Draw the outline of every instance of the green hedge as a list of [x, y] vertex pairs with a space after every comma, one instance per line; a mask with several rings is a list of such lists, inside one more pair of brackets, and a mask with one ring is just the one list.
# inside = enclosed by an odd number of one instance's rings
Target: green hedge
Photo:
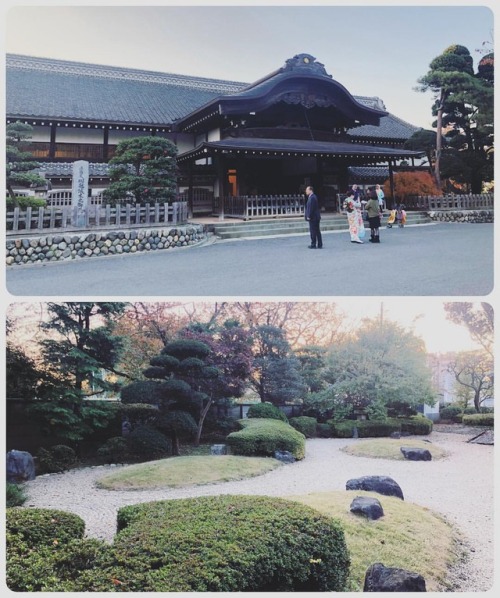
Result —
[[480, 414], [475, 414], [467, 415], [463, 415], [462, 419], [462, 423], [466, 425], [479, 426], [494, 427], [494, 413], [488, 414], [489, 413]]
[[[338, 522], [298, 503], [277, 498], [254, 496], [220, 496], [154, 502], [125, 507], [118, 511], [118, 533], [112, 546], [100, 541], [77, 538], [80, 534], [57, 535], [58, 543], [46, 527], [36, 543], [32, 532], [36, 520], [27, 521], [27, 530], [12, 529], [12, 515], [8, 513], [7, 560], [7, 585], [12, 591], [107, 592], [173, 592], [196, 591], [228, 592], [319, 591], [345, 591], [350, 563], [343, 530]], [[71, 523], [75, 516], [66, 515], [72, 531], [76, 531]], [[61, 520], [62, 514], [53, 510], [50, 514]], [[32, 516], [43, 510], [29, 509]]]
[[375, 437], [389, 437], [391, 433], [400, 431], [400, 424], [392, 421], [364, 420], [349, 420], [339, 421], [329, 420], [329, 424], [331, 428], [333, 437], [342, 438], [349, 438], [353, 437], [353, 430], [357, 427], [359, 438]]
[[247, 415], [248, 418], [255, 418], [274, 419], [283, 421], [288, 423], [288, 419], [285, 413], [272, 403], [266, 402], [256, 404], [252, 405], [248, 410]]
[[[407, 418], [388, 418], [385, 420], [345, 420], [341, 421], [329, 420], [328, 424], [330, 428], [332, 437], [343, 438], [349, 438], [353, 437], [353, 431], [356, 426], [359, 438], [376, 437], [386, 437], [395, 432], [405, 432], [414, 435], [427, 435], [431, 433], [433, 425], [432, 420], [420, 415]], [[326, 438], [326, 431], [322, 431], [322, 436]]]
[[307, 416], [300, 416], [298, 417], [293, 417], [289, 419], [289, 424], [298, 431], [302, 433], [307, 438], [312, 438], [316, 436], [317, 421], [316, 418], [311, 417]]
[[305, 458], [305, 436], [288, 424], [284, 422], [272, 419], [263, 419], [257, 418], [240, 420], [238, 422], [242, 429], [227, 436], [226, 442], [231, 447], [231, 451], [234, 455], [257, 456], [266, 456], [273, 457], [276, 451], [289, 451], [298, 460]]

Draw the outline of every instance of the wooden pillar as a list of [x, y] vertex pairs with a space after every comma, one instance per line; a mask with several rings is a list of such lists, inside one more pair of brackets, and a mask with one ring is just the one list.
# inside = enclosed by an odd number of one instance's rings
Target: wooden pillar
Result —
[[218, 154], [213, 157], [215, 163], [218, 183], [219, 191], [219, 217], [222, 221], [224, 218], [224, 201], [227, 194], [227, 187], [228, 189], [227, 180], [226, 164], [222, 155]]
[[193, 178], [193, 166], [194, 162], [190, 161], [188, 167], [188, 217], [192, 219], [194, 212], [194, 201]]
[[109, 131], [108, 127], [104, 127], [103, 132], [103, 160], [106, 161], [109, 159]]
[[54, 159], [56, 154], [56, 131], [57, 127], [55, 123], [53, 123], [50, 128], [50, 134], [49, 151], [48, 158], [50, 159]]
[[388, 167], [389, 165], [389, 175], [390, 189], [392, 200], [392, 208], [394, 209], [396, 205], [395, 190], [394, 182], [393, 169], [393, 164], [392, 160], [389, 160]]

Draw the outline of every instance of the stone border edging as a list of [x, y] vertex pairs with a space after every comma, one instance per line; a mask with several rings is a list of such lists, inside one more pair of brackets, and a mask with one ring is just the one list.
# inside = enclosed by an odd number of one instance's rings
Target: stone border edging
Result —
[[90, 258], [108, 255], [118, 255], [148, 251], [170, 249], [198, 244], [207, 239], [207, 233], [203, 224], [190, 224], [163, 228], [137, 229], [127, 230], [86, 232], [82, 233], [54, 233], [38, 236], [6, 239], [6, 266], [39, 263]]
[[428, 212], [428, 216], [434, 221], [441, 222], [456, 222], [479, 223], [494, 223], [494, 214], [493, 210], [434, 210]]

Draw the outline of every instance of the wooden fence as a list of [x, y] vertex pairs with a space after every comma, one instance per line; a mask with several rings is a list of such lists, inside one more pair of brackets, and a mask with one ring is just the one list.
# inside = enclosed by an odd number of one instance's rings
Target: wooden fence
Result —
[[114, 206], [90, 205], [84, 210], [78, 211], [70, 206], [42, 208], [33, 208], [29, 207], [23, 210], [17, 207], [13, 211], [7, 212], [6, 222], [7, 226], [7, 236], [21, 232], [46, 232], [56, 230], [66, 230], [147, 226], [153, 226], [165, 224], [183, 224], [187, 222], [188, 216], [187, 202], [175, 202], [171, 204], [119, 205]]
[[403, 202], [407, 209], [413, 209], [430, 211], [437, 210], [491, 210], [494, 206], [494, 196], [491, 192], [486, 194], [449, 195], [437, 196], [420, 196], [406, 197]]
[[304, 216], [305, 202], [303, 195], [294, 195], [280, 196], [274, 195], [272, 196], [232, 196], [223, 198], [222, 205], [220, 198], [215, 198], [214, 203], [214, 207], [215, 213], [222, 214], [226, 217], [233, 218], [240, 218], [244, 220], [249, 220], [253, 218], [276, 218], [274, 217]]

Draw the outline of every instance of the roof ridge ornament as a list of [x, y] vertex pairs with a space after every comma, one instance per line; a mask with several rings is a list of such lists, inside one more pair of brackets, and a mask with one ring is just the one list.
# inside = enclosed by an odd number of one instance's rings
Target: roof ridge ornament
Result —
[[319, 62], [316, 62], [316, 58], [309, 54], [305, 53], [301, 53], [294, 56], [293, 58], [287, 59], [285, 65], [282, 70], [285, 72], [306, 69], [314, 73], [332, 78], [331, 74], [328, 74], [323, 64]]

